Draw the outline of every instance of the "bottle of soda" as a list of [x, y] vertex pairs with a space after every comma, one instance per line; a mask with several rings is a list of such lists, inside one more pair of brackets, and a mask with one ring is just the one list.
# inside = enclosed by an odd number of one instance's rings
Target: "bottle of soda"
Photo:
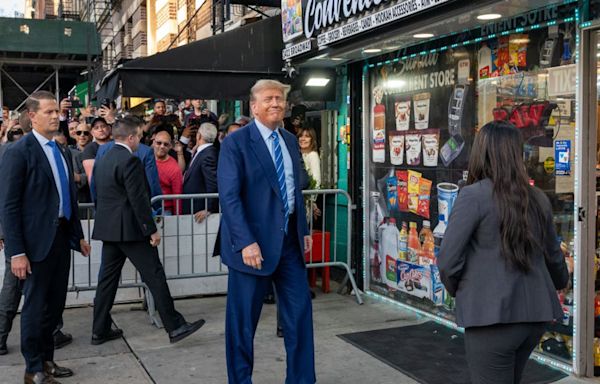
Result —
[[405, 261], [407, 261], [408, 257], [408, 231], [407, 224], [406, 222], [402, 222], [402, 227], [400, 232], [399, 241], [399, 259]]
[[409, 226], [410, 228], [408, 239], [408, 260], [412, 263], [418, 263], [418, 258], [421, 250], [421, 246], [418, 235], [417, 230], [417, 222], [410, 222]]
[[436, 263], [435, 256], [435, 242], [433, 234], [431, 230], [429, 221], [423, 221], [423, 227], [419, 235], [422, 245], [421, 253], [419, 259], [419, 264], [424, 266], [428, 266]]

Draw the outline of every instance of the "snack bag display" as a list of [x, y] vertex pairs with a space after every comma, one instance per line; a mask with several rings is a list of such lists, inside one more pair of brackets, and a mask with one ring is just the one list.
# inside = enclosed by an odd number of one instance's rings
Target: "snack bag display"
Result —
[[408, 210], [416, 214], [418, 210], [419, 194], [419, 182], [422, 175], [421, 173], [412, 170], [408, 170]]
[[431, 193], [432, 181], [422, 178], [419, 181], [419, 190], [418, 201], [417, 214], [428, 219], [430, 218], [430, 197]]
[[398, 210], [402, 212], [408, 212], [408, 171], [404, 170], [396, 170], [397, 186], [397, 192]]
[[527, 67], [527, 46], [529, 42], [528, 34], [515, 34], [509, 36], [509, 47], [510, 65], [516, 67]]
[[429, 121], [430, 105], [431, 95], [428, 91], [423, 93], [417, 94], [413, 96], [414, 103], [415, 128], [418, 130], [429, 129]]
[[397, 180], [395, 176], [387, 178], [386, 182], [387, 188], [387, 200], [386, 198], [387, 206], [389, 211], [398, 211], [398, 205], [397, 198], [398, 200], [397, 189]]

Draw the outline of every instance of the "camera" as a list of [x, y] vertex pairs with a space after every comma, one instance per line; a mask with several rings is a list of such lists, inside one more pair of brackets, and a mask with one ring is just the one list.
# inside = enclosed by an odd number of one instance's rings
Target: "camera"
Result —
[[111, 100], [108, 98], [104, 98], [101, 103], [101, 106], [106, 106], [104, 107], [110, 108], [111, 106]]
[[82, 108], [83, 106], [83, 105], [80, 100], [76, 99], [71, 99], [69, 100], [71, 104], [71, 108]]

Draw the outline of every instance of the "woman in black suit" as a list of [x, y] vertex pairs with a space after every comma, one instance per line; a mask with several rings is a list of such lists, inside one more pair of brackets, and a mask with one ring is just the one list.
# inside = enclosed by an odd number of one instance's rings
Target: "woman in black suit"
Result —
[[456, 298], [456, 317], [458, 325], [465, 328], [465, 349], [473, 383], [519, 383], [527, 360], [543, 334], [547, 323], [563, 317], [556, 290], [566, 288], [570, 275], [553, 225], [551, 205], [542, 191], [530, 185], [523, 160], [523, 142], [520, 132], [508, 122], [493, 122], [484, 126], [476, 137], [469, 163], [469, 179], [455, 201], [439, 255], [438, 263], [442, 280], [449, 293]]

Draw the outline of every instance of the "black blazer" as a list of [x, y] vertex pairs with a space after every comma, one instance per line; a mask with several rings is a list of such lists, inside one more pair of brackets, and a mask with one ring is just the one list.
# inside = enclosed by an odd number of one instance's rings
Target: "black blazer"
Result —
[[556, 290], [565, 288], [568, 282], [569, 275], [553, 224], [551, 206], [546, 196], [541, 191], [536, 189], [537, 198], [542, 202], [546, 216], [546, 228], [535, 228], [532, 233], [539, 239], [543, 230], [546, 239], [545, 248], [547, 256], [538, 248], [531, 256], [532, 267], [530, 272], [526, 274], [518, 270], [508, 263], [501, 253], [500, 224], [498, 210], [493, 199], [493, 186], [491, 181], [486, 179], [463, 188], [455, 201], [439, 254], [438, 264], [442, 281], [450, 294], [456, 297], [456, 316], [457, 324], [462, 327], [483, 326], [501, 323], [542, 322], [562, 319], [563, 312], [559, 303]]
[[[218, 192], [217, 183], [217, 173], [218, 151], [213, 144], [198, 153], [197, 158], [193, 160], [191, 165], [185, 174], [183, 182], [183, 194], [214, 193]], [[194, 199], [193, 208], [193, 213], [207, 209], [213, 213], [219, 212], [218, 199], [208, 199], [208, 207], [206, 207], [206, 199]], [[184, 214], [189, 214], [191, 211], [191, 200], [182, 200], [182, 209]]]
[[[31, 133], [6, 148], [0, 163], [0, 174], [4, 177], [0, 187], [0, 216], [4, 228], [5, 240], [5, 255], [8, 260], [15, 255], [24, 253], [30, 261], [37, 262], [43, 261], [47, 256], [52, 246], [59, 223], [58, 218], [59, 196], [49, 162], [35, 136]], [[76, 189], [73, 180], [73, 171], [70, 151], [63, 149], [59, 146], [67, 164], [70, 183], [71, 208], [70, 231], [70, 248], [80, 252], [80, 240], [84, 238], [82, 229], [77, 212]]]
[[93, 177], [97, 198], [95, 202], [96, 210], [94, 229], [92, 238], [101, 241], [123, 242], [142, 241], [147, 240], [150, 235], [157, 231], [152, 215], [149, 188], [142, 163], [139, 159], [131, 154], [127, 149], [120, 145], [115, 145], [107, 154], [95, 163]]

